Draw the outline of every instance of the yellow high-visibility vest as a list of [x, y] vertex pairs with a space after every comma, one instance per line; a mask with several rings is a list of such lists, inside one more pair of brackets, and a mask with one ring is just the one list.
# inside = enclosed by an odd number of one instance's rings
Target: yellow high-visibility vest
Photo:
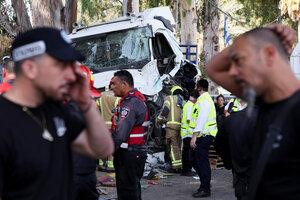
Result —
[[205, 94], [201, 96], [194, 105], [192, 111], [190, 124], [189, 122], [191, 133], [196, 126], [196, 122], [199, 114], [200, 106], [199, 107], [200, 103], [204, 100], [207, 100], [211, 105], [210, 113], [202, 131], [197, 137], [201, 137], [203, 135], [211, 135], [215, 137], [217, 133], [217, 132], [216, 113], [214, 104], [212, 99], [209, 94], [210, 93], [203, 93]]
[[187, 137], [192, 137], [192, 134], [189, 133], [189, 123], [187, 121], [187, 113], [186, 113], [188, 108], [192, 108], [194, 104], [192, 102], [188, 101], [184, 106], [183, 109], [183, 113], [181, 123], [181, 132], [180, 132], [182, 139], [186, 138]]

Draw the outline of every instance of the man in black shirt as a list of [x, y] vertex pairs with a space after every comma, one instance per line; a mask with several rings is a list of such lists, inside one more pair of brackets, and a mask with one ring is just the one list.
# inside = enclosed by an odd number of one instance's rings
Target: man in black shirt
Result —
[[235, 195], [237, 198], [239, 200], [245, 195], [248, 189], [251, 166], [252, 155], [253, 137], [254, 128], [256, 120], [257, 114], [257, 109], [255, 109], [253, 114], [252, 114], [251, 118], [247, 117], [247, 108], [241, 111], [234, 112], [230, 115], [224, 119], [224, 124], [218, 129], [218, 133], [216, 137], [214, 145], [218, 154], [222, 159], [223, 162], [226, 169], [233, 169], [234, 173], [234, 181]]
[[135, 89], [134, 88], [132, 75], [128, 71], [122, 70], [115, 73], [114, 76], [111, 87], [115, 95], [115, 96], [122, 97], [118, 106], [118, 111], [113, 115], [112, 136], [115, 143], [114, 164], [116, 175], [117, 191], [119, 200], [141, 200], [141, 189], [140, 180], [143, 174], [145, 162], [147, 157], [145, 150], [145, 137], [148, 131], [148, 127], [147, 123], [148, 117], [148, 113], [144, 95]]
[[[24, 200], [31, 199], [58, 199], [67, 200], [72, 199], [72, 164], [71, 149], [95, 158], [104, 158], [113, 153], [113, 142], [104, 122], [92, 102], [89, 93], [89, 87], [85, 76], [74, 62], [85, 58], [71, 46], [71, 42], [65, 33], [56, 29], [43, 27], [30, 30], [19, 35], [12, 44], [12, 54], [15, 64], [16, 79], [11, 89], [0, 97], [1, 122], [0, 131], [0, 196], [1, 200], [12, 199], [20, 199]], [[76, 103], [85, 122], [83, 122], [71, 114], [70, 107], [61, 104], [64, 95], [69, 95]]]
[[[268, 138], [266, 135], [275, 119], [282, 115], [285, 111], [284, 107], [290, 103], [294, 98], [298, 98], [300, 86], [300, 83], [291, 71], [288, 60], [287, 53], [291, 53], [291, 46], [296, 40], [295, 31], [289, 27], [284, 25], [272, 25], [267, 28], [258, 28], [248, 32], [238, 37], [233, 44], [212, 59], [206, 66], [207, 72], [211, 79], [239, 97], [243, 94], [250, 97], [251, 91], [255, 91], [256, 94], [262, 101], [259, 106], [258, 115], [254, 138], [253, 155], [253, 164], [252, 170], [256, 166], [258, 159], [262, 153], [262, 147]], [[258, 185], [254, 199], [300, 199], [300, 161], [299, 108], [299, 103], [295, 103], [290, 110], [288, 116], [284, 121], [281, 133], [282, 137], [280, 141], [273, 148], [271, 154], [268, 158]], [[252, 178], [256, 176], [254, 169], [251, 174]]]

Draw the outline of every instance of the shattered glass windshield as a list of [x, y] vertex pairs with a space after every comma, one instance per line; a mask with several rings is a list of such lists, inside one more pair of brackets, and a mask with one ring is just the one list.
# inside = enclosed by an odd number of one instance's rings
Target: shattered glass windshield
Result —
[[133, 29], [117, 32], [115, 32], [98, 35], [94, 37], [83, 40], [75, 41], [75, 47], [83, 53], [86, 57], [86, 60], [82, 63], [87, 66], [92, 70], [96, 72], [99, 71], [103, 71], [111, 69], [111, 67], [117, 68], [122, 67], [122, 69], [127, 67], [134, 68], [142, 68], [141, 64], [144, 62], [149, 62], [150, 58], [149, 39], [152, 35], [150, 27], [142, 27], [144, 28]]

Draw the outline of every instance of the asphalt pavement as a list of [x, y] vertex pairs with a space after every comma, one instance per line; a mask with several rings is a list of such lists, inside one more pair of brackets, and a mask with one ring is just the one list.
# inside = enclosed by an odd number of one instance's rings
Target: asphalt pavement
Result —
[[[192, 177], [181, 176], [178, 174], [171, 174], [163, 175], [161, 179], [157, 180], [153, 180], [158, 184], [149, 184], [147, 179], [143, 178], [141, 182], [143, 190], [142, 191], [142, 199], [145, 200], [194, 200], [198, 198], [192, 198], [192, 194], [199, 188], [200, 181]], [[235, 199], [234, 195], [234, 191], [232, 185], [232, 174], [230, 170], [221, 169], [212, 170], [211, 191], [211, 196], [203, 199], [212, 200], [231, 200]], [[116, 197], [116, 187], [105, 187], [101, 186], [99, 188], [106, 192], [106, 195], [101, 195], [99, 199], [112, 199]], [[108, 175], [108, 173], [102, 172], [97, 172], [97, 177]]]

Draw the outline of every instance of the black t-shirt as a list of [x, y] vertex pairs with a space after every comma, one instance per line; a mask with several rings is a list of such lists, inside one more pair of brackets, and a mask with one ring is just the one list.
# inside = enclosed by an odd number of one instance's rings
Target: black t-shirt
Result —
[[[97, 164], [97, 160], [73, 151], [72, 157], [73, 159], [73, 174], [76, 175], [86, 175], [91, 173], [95, 173], [95, 171]], [[78, 107], [75, 102], [71, 100], [72, 101], [69, 101], [64, 105], [70, 107], [69, 112], [70, 110], [69, 114], [73, 117], [71, 118], [77, 118], [78, 121], [81, 121], [81, 123], [85, 123], [84, 122], [83, 116], [82, 116]]]
[[233, 167], [235, 172], [241, 177], [250, 176], [251, 161], [253, 143], [253, 138], [254, 132], [255, 122], [257, 118], [257, 107], [253, 111], [251, 117], [248, 117], [247, 114], [248, 108], [241, 111], [234, 112], [229, 116], [225, 118], [223, 125], [218, 129], [218, 133], [215, 140], [215, 147], [218, 153], [223, 160], [225, 167], [229, 169]]
[[[274, 200], [276, 199], [280, 200], [285, 199], [300, 199], [300, 119], [299, 115], [300, 111], [300, 102], [295, 104], [289, 112], [282, 128], [282, 133], [283, 138], [281, 142], [279, 148], [273, 149], [271, 156], [270, 156], [260, 183], [258, 187], [257, 199], [270, 199]], [[257, 160], [261, 148], [265, 140], [269, 125], [273, 123], [277, 115], [281, 114], [281, 109], [286, 101], [291, 101], [292, 98], [300, 99], [300, 91], [297, 91], [293, 96], [288, 99], [272, 104], [262, 104], [260, 107], [257, 123], [257, 131], [255, 136], [254, 155], [254, 159]]]
[[219, 106], [216, 102], [215, 104], [215, 108], [216, 112], [217, 122], [218, 127], [222, 126], [223, 122], [225, 118], [225, 115], [224, 110], [225, 106], [221, 107], [219, 107]]
[[71, 199], [72, 189], [72, 170], [71, 143], [85, 127], [84, 123], [71, 115], [69, 111], [70, 107], [52, 102], [47, 102], [37, 108], [28, 108], [37, 118], [42, 120], [42, 110], [46, 116], [47, 128], [54, 139], [52, 142], [42, 138], [43, 131], [40, 125], [31, 117], [21, 109], [22, 107], [9, 101], [1, 96], [0, 99], [0, 108], [1, 112], [0, 119], [1, 122], [0, 127], [0, 195], [3, 200], [10, 199], [26, 200], [41, 199], [45, 200], [50, 199], [62, 199], [64, 200]]

